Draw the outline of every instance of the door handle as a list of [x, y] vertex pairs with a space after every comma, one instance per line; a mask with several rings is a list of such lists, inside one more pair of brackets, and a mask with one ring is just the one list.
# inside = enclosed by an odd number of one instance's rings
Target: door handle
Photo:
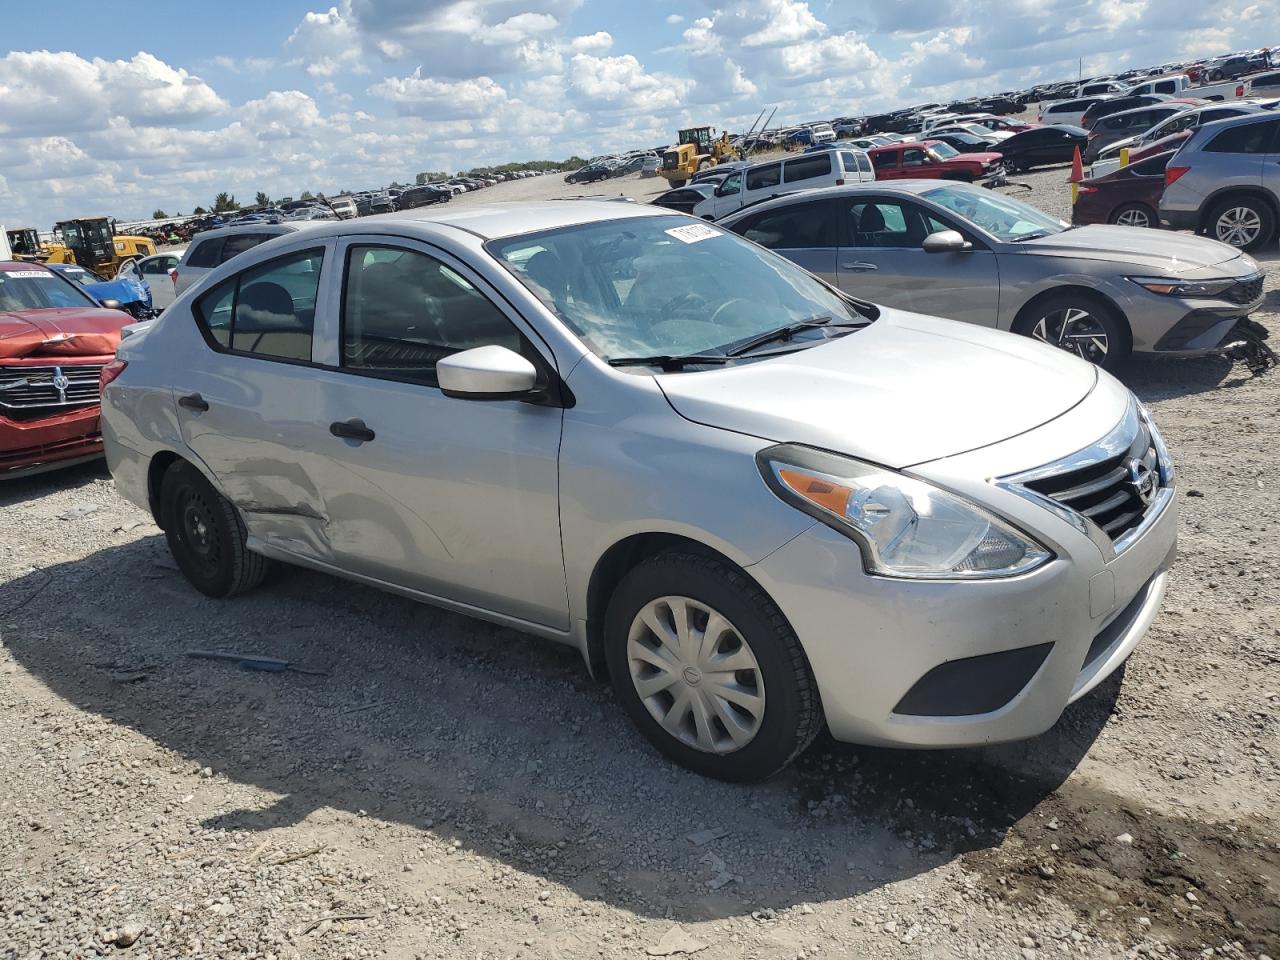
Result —
[[357, 418], [344, 421], [331, 422], [330, 432], [333, 436], [345, 439], [355, 440], [359, 442], [367, 442], [375, 439], [375, 432], [371, 429], [361, 420]]
[[203, 412], [209, 410], [209, 405], [198, 392], [193, 394], [181, 396], [178, 401], [179, 406], [195, 411]]
[[855, 261], [841, 264], [841, 269], [857, 272], [865, 272], [878, 270], [878, 265], [863, 261]]

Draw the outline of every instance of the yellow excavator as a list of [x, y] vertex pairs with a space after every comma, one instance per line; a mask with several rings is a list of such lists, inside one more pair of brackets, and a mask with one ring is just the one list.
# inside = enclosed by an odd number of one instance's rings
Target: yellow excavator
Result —
[[738, 153], [730, 144], [728, 131], [723, 132], [719, 138], [712, 139], [712, 128], [704, 126], [679, 131], [677, 144], [664, 153], [658, 174], [669, 180], [671, 186], [677, 188], [685, 185], [694, 173], [717, 165], [721, 163], [741, 159]]

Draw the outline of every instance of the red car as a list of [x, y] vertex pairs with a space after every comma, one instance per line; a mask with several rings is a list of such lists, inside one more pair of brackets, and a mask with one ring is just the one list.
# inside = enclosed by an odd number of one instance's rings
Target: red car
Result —
[[1072, 208], [1072, 224], [1113, 224], [1125, 226], [1159, 228], [1158, 207], [1165, 184], [1165, 169], [1175, 151], [1166, 151], [1100, 177], [1083, 180], [1078, 187], [1077, 198]]
[[945, 179], [972, 182], [994, 173], [1001, 165], [1002, 157], [1001, 153], [960, 153], [948, 144], [937, 140], [924, 140], [917, 142], [907, 142], [888, 145], [871, 149], [868, 154], [872, 162], [877, 180], [909, 179]]
[[0, 261], [0, 478], [38, 472], [89, 460], [103, 455], [99, 421], [99, 372], [113, 360], [122, 327], [135, 321], [123, 311], [103, 308], [79, 287], [39, 263]]

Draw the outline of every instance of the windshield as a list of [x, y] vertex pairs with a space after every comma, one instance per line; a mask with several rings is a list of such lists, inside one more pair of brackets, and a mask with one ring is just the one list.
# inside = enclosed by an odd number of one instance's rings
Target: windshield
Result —
[[929, 150], [937, 157], [943, 159], [948, 159], [958, 156], [959, 152], [955, 148], [944, 142], [939, 142], [931, 145]]
[[60, 271], [66, 278], [76, 283], [83, 285], [87, 285], [102, 282], [107, 282], [104, 278], [84, 268], [76, 267], [69, 267]]
[[833, 324], [867, 321], [849, 301], [799, 267], [711, 224], [693, 222], [684, 216], [654, 216], [593, 223], [489, 242], [487, 249], [576, 334], [591, 351], [605, 359], [723, 352], [727, 347], [787, 325], [828, 316]]
[[59, 277], [51, 271], [43, 269], [0, 271], [0, 311], [15, 311], [45, 308], [80, 308], [98, 306], [95, 302], [75, 286]]
[[1020, 201], [981, 189], [947, 186], [927, 191], [922, 195], [1004, 242], [1013, 242], [1057, 233], [1067, 228], [1066, 224]]

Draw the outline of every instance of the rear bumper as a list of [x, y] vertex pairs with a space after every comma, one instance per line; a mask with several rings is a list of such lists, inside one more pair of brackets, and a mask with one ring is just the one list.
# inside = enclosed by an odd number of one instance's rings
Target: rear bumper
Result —
[[101, 457], [103, 449], [98, 405], [50, 417], [28, 421], [17, 421], [0, 417], [0, 478], [8, 478], [36, 473]]
[[1199, 210], [1175, 210], [1162, 207], [1159, 211], [1159, 217], [1162, 225], [1172, 229], [1194, 231], [1199, 228]]

